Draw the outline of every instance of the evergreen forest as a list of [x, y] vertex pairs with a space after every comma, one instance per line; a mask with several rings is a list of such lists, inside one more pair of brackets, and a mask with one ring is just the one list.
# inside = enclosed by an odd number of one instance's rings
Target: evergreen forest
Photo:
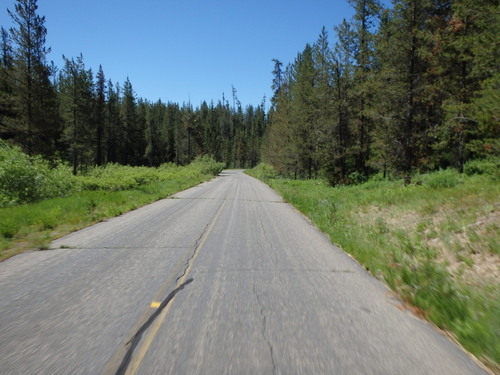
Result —
[[374, 173], [380, 173], [406, 177], [409, 182], [411, 174], [455, 166], [461, 173], [466, 160], [499, 155], [500, 86], [498, 40], [500, 33], [499, 1], [493, 0], [392, 0], [392, 9], [384, 9], [377, 0], [348, 0], [356, 12], [352, 20], [345, 20], [335, 28], [336, 42], [330, 46], [328, 31], [323, 28], [316, 42], [305, 46], [293, 62], [285, 66], [279, 59], [274, 59], [272, 107], [269, 114], [269, 127], [264, 140], [263, 156], [281, 173], [292, 177], [311, 178], [323, 173], [333, 185], [361, 182]]
[[1, 28], [0, 53], [0, 135], [4, 143], [18, 146], [29, 155], [40, 155], [49, 160], [63, 160], [71, 165], [75, 175], [91, 166], [112, 163], [134, 166], [147, 166], [156, 167], [164, 163], [188, 164], [200, 155], [209, 155], [228, 166], [237, 167], [252, 167], [259, 161], [261, 141], [266, 125], [265, 101], [256, 106], [249, 105], [243, 108], [234, 86], [229, 101], [224, 96], [216, 103], [203, 102], [197, 109], [189, 103], [164, 103], [160, 100], [153, 102], [137, 96], [129, 79], [122, 83], [116, 83], [106, 77], [101, 65], [96, 73], [86, 66], [83, 55], [64, 59], [64, 66], [58, 67], [48, 63], [47, 56], [50, 51], [45, 45], [47, 30], [44, 25], [46, 18], [37, 14], [37, 0], [16, 0], [15, 9], [8, 11], [14, 26], [8, 30]]
[[349, 0], [355, 15], [330, 31], [318, 25], [319, 36], [315, 42], [304, 46], [293, 62], [283, 62], [276, 58], [270, 61], [273, 94], [269, 111], [264, 104], [242, 106], [234, 86], [230, 97], [201, 103], [197, 108], [188, 103], [156, 102], [138, 97], [129, 78], [123, 83], [117, 83], [106, 77], [102, 66], [95, 72], [85, 65], [84, 56], [64, 57], [64, 66], [58, 67], [47, 61], [50, 50], [46, 43], [45, 17], [37, 13], [37, 0], [16, 0], [13, 9], [8, 11], [14, 25], [10, 29], [1, 28], [0, 51], [0, 135], [3, 144], [19, 146], [26, 154], [68, 162], [76, 174], [90, 166], [111, 163], [135, 166], [158, 166], [164, 163], [187, 164], [200, 155], [208, 155], [229, 167], [248, 168], [266, 160], [282, 175], [297, 178], [325, 177], [333, 185], [359, 183], [376, 173], [404, 177], [410, 182], [412, 174], [451, 167], [461, 171], [467, 160], [498, 156], [500, 149], [499, 135], [500, 97], [499, 53], [500, 17], [498, 0], [393, 0], [391, 7], [386, 8], [377, 0]]

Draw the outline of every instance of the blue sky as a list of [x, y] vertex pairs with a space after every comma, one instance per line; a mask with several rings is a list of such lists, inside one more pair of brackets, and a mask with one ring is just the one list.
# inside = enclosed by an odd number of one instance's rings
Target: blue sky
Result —
[[[204, 100], [218, 102], [224, 92], [227, 99], [231, 98], [231, 86], [235, 87], [242, 105], [260, 104], [264, 96], [270, 99], [273, 64], [271, 60], [277, 58], [285, 63], [291, 62], [307, 43], [314, 43], [324, 25], [328, 29], [333, 44], [333, 27], [354, 13], [346, 0], [254, 0], [250, 1], [208, 0], [101, 0], [70, 1], [66, 0], [38, 0], [39, 14], [46, 17], [47, 45], [53, 49], [48, 60], [53, 60], [58, 67], [63, 67], [62, 56], [75, 57], [82, 53], [87, 66], [96, 71], [101, 63], [107, 79], [123, 83], [128, 76], [137, 95], [148, 100], [181, 103], [190, 101], [196, 107]], [[6, 8], [14, 9], [15, 0], [5, 0], [0, 11], [0, 25], [7, 27], [12, 26]]]

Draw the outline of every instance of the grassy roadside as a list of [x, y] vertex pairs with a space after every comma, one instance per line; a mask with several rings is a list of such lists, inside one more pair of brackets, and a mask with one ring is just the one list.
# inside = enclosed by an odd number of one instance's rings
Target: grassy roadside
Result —
[[37, 202], [0, 208], [0, 262], [27, 249], [45, 249], [50, 242], [56, 238], [95, 223], [118, 215], [166, 197], [210, 179], [222, 169], [222, 164], [203, 158], [185, 167], [177, 167], [173, 165], [165, 165], [159, 168], [109, 166], [105, 168], [97, 168], [91, 171], [85, 176], [79, 176], [74, 183], [78, 188], [67, 196], [48, 199]]
[[443, 171], [417, 177], [419, 184], [404, 187], [401, 181], [391, 181], [375, 178], [362, 185], [331, 188], [322, 180], [290, 180], [277, 178], [269, 166], [261, 165], [247, 173], [264, 181], [281, 194], [283, 198], [311, 219], [313, 223], [338, 245], [353, 256], [375, 276], [389, 285], [407, 304], [407, 308], [452, 334], [463, 346], [496, 372], [500, 372], [500, 245], [500, 187], [497, 171], [492, 175], [459, 175], [453, 171]]

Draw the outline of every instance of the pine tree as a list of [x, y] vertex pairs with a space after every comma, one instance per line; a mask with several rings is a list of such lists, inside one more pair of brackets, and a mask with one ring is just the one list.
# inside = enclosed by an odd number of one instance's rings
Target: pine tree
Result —
[[428, 152], [426, 148], [428, 144], [427, 133], [430, 125], [427, 116], [425, 105], [425, 96], [426, 82], [421, 78], [429, 68], [422, 54], [428, 46], [425, 36], [428, 18], [429, 0], [396, 0], [388, 20], [382, 24], [382, 36], [379, 40], [378, 49], [382, 69], [379, 74], [379, 78], [384, 83], [379, 86], [381, 91], [376, 94], [379, 100], [377, 105], [379, 113], [383, 113], [384, 120], [377, 131], [385, 138], [378, 146], [383, 148], [392, 167], [399, 173], [409, 176], [417, 168], [426, 164], [425, 159]]
[[203, 101], [200, 107], [197, 115], [199, 124], [203, 127], [203, 146], [204, 144], [203, 153], [214, 156], [212, 141], [213, 123], [212, 119], [213, 103], [211, 107], [209, 107], [206, 101]]
[[272, 72], [273, 76], [273, 80], [272, 89], [274, 93], [273, 99], [276, 95], [277, 95], [279, 91], [283, 84], [283, 73], [282, 69], [283, 63], [277, 59], [271, 59], [274, 63], [274, 68]]
[[110, 79], [107, 86], [106, 103], [106, 158], [107, 162], [116, 163], [120, 161], [121, 149], [125, 141], [125, 137], [123, 129], [121, 125], [120, 112], [120, 86], [117, 82], [116, 86]]
[[138, 120], [137, 107], [135, 93], [128, 77], [123, 86], [123, 96], [121, 104], [121, 122], [126, 135], [122, 150], [122, 154], [120, 159], [122, 163], [130, 165], [141, 165], [143, 161], [143, 157], [145, 148], [145, 135], [143, 122]]
[[91, 69], [86, 69], [82, 54], [76, 59], [69, 59], [63, 56], [65, 64], [59, 75], [59, 96], [61, 116], [64, 124], [63, 138], [68, 148], [73, 169], [73, 173], [76, 175], [80, 165], [88, 165], [93, 163], [95, 159], [95, 155], [93, 145], [94, 134], [95, 130], [93, 126], [94, 97], [93, 92], [93, 75]]
[[179, 153], [177, 159], [179, 164], [183, 165], [188, 163], [192, 161], [193, 157], [193, 128], [195, 115], [191, 103], [189, 102], [183, 106], [181, 110], [182, 116], [182, 121], [181, 126], [177, 127], [177, 135], [176, 140]]
[[12, 72], [13, 68], [13, 53], [8, 32], [2, 26], [1, 30], [0, 49], [0, 137], [3, 139], [12, 139], [15, 135], [13, 123], [15, 120], [16, 113], [15, 106], [15, 98], [13, 92]]
[[104, 148], [105, 140], [104, 136], [106, 116], [106, 83], [104, 74], [101, 64], [99, 70], [96, 77], [97, 80], [96, 85], [96, 99], [95, 112], [96, 134], [95, 144], [96, 150], [96, 154], [95, 165], [102, 165], [104, 160]]
[[332, 141], [330, 162], [327, 165], [328, 177], [331, 184], [347, 183], [349, 174], [352, 172], [352, 138], [351, 121], [350, 98], [352, 87], [354, 65], [353, 50], [353, 34], [350, 25], [345, 19], [342, 24], [336, 27], [338, 41], [335, 46], [333, 58], [333, 79], [334, 101], [334, 124], [332, 130]]
[[178, 152], [176, 148], [176, 138], [178, 130], [180, 126], [181, 118], [181, 114], [180, 109], [178, 104], [174, 103], [168, 103], [166, 110], [164, 129], [166, 130], [166, 143], [165, 158], [166, 162], [174, 162], [177, 164], [179, 163], [178, 156]]
[[51, 50], [45, 47], [46, 36], [45, 17], [40, 17], [37, 13], [37, 0], [16, 0], [14, 12], [7, 10], [15, 25], [10, 31], [10, 36], [13, 43], [14, 54], [12, 75], [13, 79], [13, 93], [16, 99], [17, 119], [15, 126], [12, 130], [16, 142], [24, 147], [27, 152], [31, 154], [40, 153], [49, 156], [53, 154], [60, 130], [57, 112], [57, 102], [55, 90], [50, 81], [53, 71], [46, 63], [46, 56]]
[[314, 159], [314, 128], [317, 123], [317, 113], [315, 106], [315, 86], [317, 78], [317, 73], [313, 58], [313, 49], [308, 43], [302, 53], [298, 54], [293, 67], [293, 79], [290, 87], [290, 91], [292, 99], [291, 104], [291, 126], [293, 145], [297, 157], [296, 164], [296, 170], [299, 176], [310, 178], [318, 171], [319, 167], [317, 160]]
[[312, 134], [313, 156], [316, 165], [316, 169], [324, 169], [329, 164], [332, 151], [332, 140], [333, 130], [335, 126], [334, 95], [334, 62], [333, 55], [328, 42], [328, 34], [325, 27], [323, 27], [317, 41], [313, 47], [313, 58], [317, 75], [314, 87], [314, 99], [313, 106], [315, 113], [315, 122], [313, 123]]
[[352, 128], [355, 138], [355, 159], [357, 172], [366, 176], [370, 173], [368, 162], [370, 158], [370, 146], [371, 142], [370, 135], [373, 130], [373, 122], [369, 114], [373, 99], [369, 81], [369, 74], [374, 71], [375, 59], [374, 43], [375, 39], [374, 28], [375, 19], [379, 16], [381, 5], [378, 0], [349, 0], [349, 2], [355, 10], [355, 14], [352, 21], [353, 31], [352, 37], [353, 49], [353, 53], [355, 61], [351, 105], [352, 120], [353, 124]]
[[229, 102], [225, 100], [224, 93], [223, 95], [222, 101], [218, 103], [217, 108], [216, 115], [218, 123], [220, 130], [222, 140], [221, 151], [221, 158], [225, 161], [227, 165], [231, 165], [232, 161], [233, 154], [234, 138], [234, 127], [233, 120], [230, 107]]
[[[436, 41], [434, 62], [439, 68], [438, 72], [440, 80], [446, 83], [442, 89], [446, 96], [443, 105], [444, 118], [442, 124], [435, 129], [437, 157], [437, 162], [442, 165], [453, 165], [461, 172], [467, 159], [491, 154], [495, 147], [499, 124], [498, 118], [494, 120], [494, 108], [486, 103], [495, 102], [495, 75], [499, 72], [498, 57], [498, 36], [500, 32], [500, 6], [496, 0], [474, 0], [470, 1], [458, 0], [448, 7], [448, 15], [443, 26], [433, 35]], [[488, 107], [491, 115], [485, 117], [482, 109]]]
[[138, 165], [142, 165], [147, 164], [145, 159], [147, 144], [146, 136], [147, 124], [147, 109], [149, 105], [148, 101], [142, 98], [138, 98], [137, 102], [136, 113], [136, 123], [137, 133], [138, 139], [135, 141], [139, 144], [135, 152], [137, 152], [137, 161], [133, 164]]
[[[297, 177], [298, 169], [298, 156], [296, 150], [296, 140], [292, 125], [292, 106], [293, 100], [291, 87], [293, 83], [294, 77], [293, 73], [294, 69], [293, 65], [289, 64], [283, 72], [281, 68], [277, 69], [275, 60], [275, 68], [273, 72], [275, 76], [273, 81], [275, 92], [271, 101], [272, 105], [268, 114], [269, 120], [269, 125], [263, 135], [261, 151], [263, 160], [273, 165], [277, 172], [283, 175]], [[280, 81], [280, 86], [275, 85]]]
[[149, 166], [158, 166], [166, 161], [165, 156], [165, 151], [167, 147], [166, 142], [166, 129], [162, 126], [165, 124], [166, 106], [159, 99], [155, 104], [148, 103], [146, 115], [146, 134], [145, 132], [147, 146], [145, 152], [145, 158]]
[[476, 96], [472, 101], [472, 115], [478, 122], [477, 132], [474, 139], [467, 144], [468, 151], [472, 157], [481, 157], [496, 156], [500, 155], [500, 139], [497, 134], [500, 134], [500, 107], [498, 103], [500, 103], [500, 73], [495, 73], [492, 77], [483, 81], [481, 87]]

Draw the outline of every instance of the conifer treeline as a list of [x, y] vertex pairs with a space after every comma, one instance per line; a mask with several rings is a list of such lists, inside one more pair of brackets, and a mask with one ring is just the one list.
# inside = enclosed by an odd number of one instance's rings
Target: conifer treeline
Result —
[[500, 84], [498, 42], [500, 31], [499, 0], [393, 0], [392, 9], [384, 9], [378, 0], [348, 0], [355, 10], [354, 18], [335, 27], [336, 43], [332, 47], [324, 27], [315, 45], [306, 45], [294, 62], [285, 66], [275, 59], [272, 106], [267, 117], [264, 104], [242, 108], [233, 87], [231, 104], [224, 97], [215, 104], [202, 103], [198, 109], [186, 104], [151, 102], [137, 97], [129, 80], [121, 85], [106, 79], [102, 68], [95, 74], [85, 66], [83, 57], [64, 58], [64, 66], [58, 69], [47, 62], [45, 18], [37, 15], [37, 0], [16, 0], [14, 10], [9, 13], [15, 24], [10, 30], [1, 29], [0, 50], [0, 138], [18, 145], [30, 154], [61, 157], [72, 163], [75, 173], [82, 166], [112, 162], [134, 165], [158, 165], [165, 162], [187, 163], [199, 154], [208, 154], [233, 167], [252, 167], [262, 157], [285, 175], [311, 178], [323, 173], [332, 184], [358, 182], [379, 171], [408, 176], [415, 172], [453, 166], [461, 170], [467, 159], [499, 154]]
[[37, 14], [37, 0], [16, 0], [14, 11], [9, 11], [14, 24], [9, 30], [1, 27], [0, 54], [0, 136], [3, 140], [20, 146], [29, 154], [39, 154], [48, 158], [61, 157], [71, 163], [75, 173], [82, 167], [93, 164], [100, 165], [110, 162], [132, 165], [143, 165], [156, 166], [166, 162], [186, 164], [200, 154], [208, 154], [232, 167], [252, 167], [259, 161], [259, 152], [266, 125], [265, 103], [243, 109], [234, 88], [232, 92], [232, 106], [224, 97], [215, 104], [203, 102], [198, 108], [193, 108], [190, 103], [181, 105], [174, 103], [151, 102], [137, 97], [128, 78], [123, 85], [107, 80], [101, 66], [96, 74], [86, 67], [82, 56], [75, 58], [64, 58], [64, 66], [59, 69], [47, 63], [47, 54], [51, 51], [45, 47], [46, 29], [44, 25], [45, 19]]
[[355, 11], [354, 17], [335, 28], [337, 43], [331, 48], [327, 32], [324, 28], [315, 44], [306, 46], [293, 62], [284, 68], [282, 62], [275, 60], [272, 106], [269, 115], [269, 127], [264, 140], [263, 157], [285, 175], [311, 178], [321, 172], [327, 176], [332, 184], [358, 182], [377, 172], [390, 172], [408, 177], [414, 172], [452, 166], [461, 170], [467, 159], [499, 154], [500, 83], [499, 62], [500, 9], [498, 0], [393, 0], [391, 9], [384, 9], [378, 0], [349, 0]]

